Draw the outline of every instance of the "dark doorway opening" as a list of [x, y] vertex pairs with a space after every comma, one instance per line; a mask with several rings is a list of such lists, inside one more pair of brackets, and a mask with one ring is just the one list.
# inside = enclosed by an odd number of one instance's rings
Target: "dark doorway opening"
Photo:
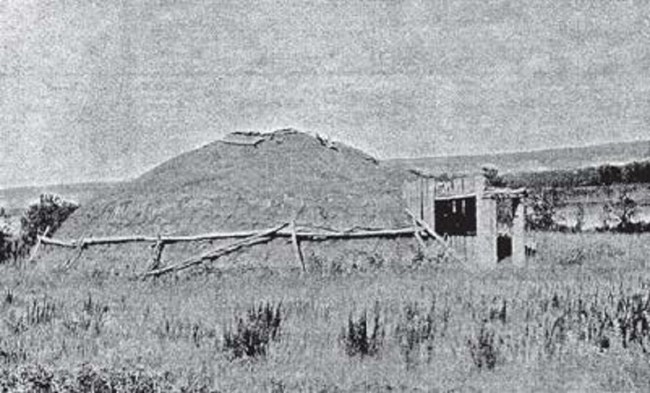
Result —
[[498, 262], [508, 257], [512, 256], [512, 238], [509, 236], [502, 236], [497, 236], [497, 256]]
[[437, 233], [441, 235], [460, 236], [475, 236], [477, 228], [476, 215], [476, 197], [467, 197], [465, 198], [458, 198], [442, 200], [435, 200], [435, 229]]

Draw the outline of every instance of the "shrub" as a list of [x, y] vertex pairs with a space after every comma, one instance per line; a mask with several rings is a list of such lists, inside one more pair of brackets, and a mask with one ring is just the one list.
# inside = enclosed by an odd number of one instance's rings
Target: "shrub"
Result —
[[76, 377], [76, 380], [79, 390], [87, 392], [107, 393], [111, 392], [111, 384], [106, 375], [88, 364], [84, 364]]
[[38, 203], [30, 205], [21, 218], [21, 230], [24, 243], [28, 246], [35, 244], [37, 237], [49, 227], [49, 233], [54, 233], [71, 214], [79, 207], [76, 203], [64, 200], [57, 195], [49, 194], [42, 194]]
[[530, 230], [550, 230], [554, 229], [556, 225], [554, 221], [554, 217], [559, 203], [560, 198], [556, 190], [545, 191], [540, 194], [533, 195], [527, 202], [526, 228]]
[[31, 367], [23, 369], [20, 375], [20, 379], [24, 384], [27, 389], [26, 391], [35, 392], [43, 392], [43, 393], [55, 391], [54, 375], [51, 371], [39, 365]]
[[626, 189], [619, 197], [618, 205], [619, 211], [618, 218], [620, 222], [617, 227], [617, 230], [621, 232], [628, 233], [637, 232], [638, 230], [637, 225], [635, 225], [634, 220], [635, 217], [638, 212], [637, 209], [637, 203], [632, 198]]
[[0, 263], [5, 262], [3, 261], [9, 260], [12, 255], [12, 237], [10, 233], [4, 228], [0, 226]]
[[4, 225], [1, 221], [0, 223], [0, 263], [6, 262], [12, 259], [16, 261], [20, 255], [21, 256], [25, 255], [27, 250], [25, 247], [21, 247], [21, 243], [20, 239], [12, 230], [8, 225]]
[[380, 319], [379, 303], [376, 303], [373, 312], [373, 320], [372, 329], [369, 329], [367, 317], [367, 310], [364, 310], [360, 317], [356, 321], [351, 312], [348, 321], [347, 328], [344, 329], [341, 336], [347, 355], [351, 357], [358, 356], [362, 357], [370, 356], [374, 356], [378, 354], [383, 344], [383, 339], [385, 335], [385, 331], [382, 323]]
[[269, 302], [258, 306], [250, 308], [245, 316], [236, 317], [236, 326], [234, 329], [230, 328], [225, 331], [223, 338], [223, 347], [224, 351], [229, 352], [233, 358], [253, 358], [266, 356], [270, 342], [279, 340], [280, 330], [282, 319], [281, 303], [274, 307]]
[[0, 392], [87, 393], [85, 392], [106, 393], [128, 392], [139, 393], [148, 393], [174, 391], [189, 392], [208, 392], [207, 386], [194, 383], [187, 387], [183, 386], [176, 391], [172, 385], [173, 377], [169, 373], [159, 374], [152, 374], [139, 369], [130, 369], [126, 368], [112, 369], [100, 368], [90, 364], [84, 364], [78, 369], [74, 371], [70, 370], [54, 369], [37, 364], [31, 364], [11, 370], [7, 368], [0, 369]]

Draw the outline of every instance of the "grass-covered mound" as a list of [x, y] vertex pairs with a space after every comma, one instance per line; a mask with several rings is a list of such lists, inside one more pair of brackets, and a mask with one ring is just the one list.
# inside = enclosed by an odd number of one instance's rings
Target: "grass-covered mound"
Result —
[[[218, 231], [260, 229], [286, 222], [297, 216], [297, 225], [318, 228], [346, 229], [355, 227], [368, 228], [393, 228], [409, 226], [410, 222], [403, 209], [401, 186], [407, 175], [397, 170], [385, 168], [371, 157], [353, 148], [292, 130], [281, 130], [269, 134], [249, 133], [230, 134], [224, 139], [172, 159], [108, 194], [97, 198], [79, 209], [57, 233], [57, 237], [71, 239], [94, 236], [135, 235], [187, 235]], [[324, 248], [306, 246], [306, 256], [317, 263], [346, 256], [348, 260], [357, 256], [379, 264], [402, 246], [390, 241], [372, 239], [372, 241], [338, 242], [336, 247], [327, 247], [326, 257], [317, 253]], [[276, 241], [280, 247], [258, 246], [256, 259], [270, 260], [269, 251], [278, 251], [282, 260], [291, 258], [291, 248], [283, 241]], [[146, 246], [115, 246], [111, 250], [131, 250], [120, 256], [139, 260], [146, 257]], [[185, 254], [197, 250], [194, 245], [169, 247], [183, 250]]]

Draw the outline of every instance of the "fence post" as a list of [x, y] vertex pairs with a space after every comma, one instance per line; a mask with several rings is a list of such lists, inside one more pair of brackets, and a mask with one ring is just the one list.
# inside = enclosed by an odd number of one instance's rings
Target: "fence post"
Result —
[[160, 268], [161, 264], [162, 255], [164, 248], [165, 244], [162, 240], [160, 235], [158, 235], [158, 239], [152, 248], [152, 261], [148, 269], [148, 271], [154, 270]]

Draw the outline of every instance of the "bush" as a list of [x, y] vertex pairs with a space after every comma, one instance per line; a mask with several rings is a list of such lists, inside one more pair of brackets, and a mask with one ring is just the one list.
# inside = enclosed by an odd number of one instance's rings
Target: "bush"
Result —
[[79, 207], [76, 203], [64, 200], [59, 196], [51, 194], [42, 194], [38, 203], [30, 205], [21, 218], [21, 229], [23, 241], [27, 247], [36, 243], [37, 237], [49, 228], [49, 234], [54, 233], [71, 214]]
[[280, 330], [282, 320], [281, 303], [274, 307], [271, 304], [267, 303], [249, 309], [246, 316], [241, 316], [236, 318], [236, 327], [227, 329], [223, 337], [223, 350], [230, 353], [233, 358], [253, 358], [266, 356], [270, 342], [279, 340]]
[[14, 240], [13, 242], [13, 237], [6, 228], [0, 227], [0, 263], [9, 260], [14, 255], [13, 250]]
[[347, 355], [351, 357], [358, 356], [362, 357], [370, 356], [374, 356], [378, 354], [383, 344], [383, 339], [385, 335], [385, 331], [380, 318], [379, 306], [377, 302], [373, 311], [373, 324], [372, 329], [369, 329], [367, 318], [367, 311], [365, 310], [358, 319], [354, 320], [352, 312], [349, 317], [347, 327], [343, 332], [341, 336]]
[[527, 205], [526, 226], [528, 230], [553, 230], [556, 226], [554, 219], [556, 210], [559, 204], [560, 198], [556, 190], [552, 190], [550, 191], [545, 191], [540, 194], [534, 195], [527, 201]]
[[161, 374], [152, 374], [139, 369], [129, 369], [125, 368], [115, 369], [100, 368], [90, 364], [85, 364], [77, 370], [69, 370], [55, 369], [39, 364], [31, 364], [13, 369], [6, 368], [0, 369], [0, 392], [87, 393], [85, 392], [106, 393], [131, 392], [136, 393], [148, 393], [174, 391], [189, 392], [208, 392], [208, 386], [194, 383], [187, 386], [182, 386], [177, 390], [172, 389], [173, 377], [167, 373]]

